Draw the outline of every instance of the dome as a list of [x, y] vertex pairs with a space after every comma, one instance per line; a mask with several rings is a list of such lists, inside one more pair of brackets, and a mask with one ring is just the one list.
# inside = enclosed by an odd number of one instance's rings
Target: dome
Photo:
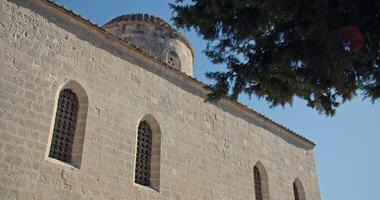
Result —
[[103, 26], [108, 26], [115, 23], [122, 22], [128, 22], [126, 21], [133, 22], [145, 22], [155, 24], [160, 26], [164, 26], [169, 28], [173, 28], [171, 26], [162, 19], [153, 15], [145, 14], [139, 13], [141, 14], [130, 14], [122, 15], [113, 19]]
[[182, 34], [181, 34], [161, 18], [146, 14], [127, 14], [114, 18], [103, 26], [104, 29], [120, 38], [145, 50], [164, 61], [170, 66], [192, 76], [193, 60], [193, 50], [190, 44]]

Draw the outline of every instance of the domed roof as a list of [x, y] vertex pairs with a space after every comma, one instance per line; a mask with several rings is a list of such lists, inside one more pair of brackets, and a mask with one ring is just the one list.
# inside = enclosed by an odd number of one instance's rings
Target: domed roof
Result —
[[120, 23], [135, 23], [133, 22], [151, 24], [157, 26], [165, 28], [173, 33], [176, 37], [177, 38], [183, 42], [190, 48], [192, 55], [194, 55], [194, 53], [191, 45], [189, 41], [181, 34], [169, 24], [166, 22], [161, 18], [151, 15], [143, 13], [136, 13], [132, 14], [128, 14], [122, 15], [113, 19], [104, 25], [103, 24], [103, 28], [110, 28], [114, 26], [116, 26]]
[[171, 26], [162, 19], [158, 17], [152, 15], [141, 13], [137, 13], [139, 14], [130, 14], [122, 15], [113, 19], [104, 25], [105, 26], [115, 23], [120, 22], [128, 22], [126, 21], [135, 22], [146, 22], [169, 28], [173, 28]]

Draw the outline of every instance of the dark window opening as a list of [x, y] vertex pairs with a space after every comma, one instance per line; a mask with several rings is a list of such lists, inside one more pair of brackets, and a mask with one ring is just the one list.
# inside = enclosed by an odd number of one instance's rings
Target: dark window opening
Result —
[[294, 197], [295, 200], [299, 200], [299, 196], [298, 189], [296, 183], [293, 183]]
[[57, 159], [64, 162], [71, 163], [73, 145], [74, 141], [74, 135], [76, 127], [78, 112], [79, 103], [76, 94], [69, 89], [65, 89], [60, 92], [58, 102], [53, 132], [51, 145], [49, 155], [49, 157]]
[[146, 186], [150, 186], [150, 176], [151, 160], [152, 138], [152, 132], [151, 128], [147, 122], [146, 121], [142, 121], [139, 125], [138, 130], [137, 146], [136, 159], [135, 180], [136, 183]]
[[255, 195], [255, 199], [258, 200], [262, 200], [262, 186], [261, 177], [259, 169], [255, 166], [254, 169], [254, 179]]

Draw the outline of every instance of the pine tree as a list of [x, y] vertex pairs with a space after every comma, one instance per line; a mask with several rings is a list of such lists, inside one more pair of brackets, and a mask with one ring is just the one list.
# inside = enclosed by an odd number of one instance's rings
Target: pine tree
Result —
[[196, 30], [209, 43], [205, 54], [215, 63], [224, 63], [227, 67], [227, 71], [212, 72], [205, 74], [211, 79], [215, 80], [217, 84], [209, 85], [212, 91], [209, 95], [209, 100], [214, 101], [226, 96], [236, 101], [239, 94], [243, 93], [264, 98], [274, 106], [280, 105], [291, 104], [295, 96], [307, 101], [307, 105], [326, 115], [333, 116], [338, 106], [354, 97], [359, 92], [374, 102], [380, 98], [380, 1], [376, 0], [250, 0], [196, 0], [188, 1], [179, 0], [170, 5], [174, 12], [173, 20], [177, 27]]

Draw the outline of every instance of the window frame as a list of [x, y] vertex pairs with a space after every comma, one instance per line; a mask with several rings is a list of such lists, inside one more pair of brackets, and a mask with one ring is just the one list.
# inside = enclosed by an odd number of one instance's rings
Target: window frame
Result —
[[[69, 81], [57, 86], [55, 91], [54, 100], [54, 105], [52, 111], [52, 115], [49, 135], [46, 149], [44, 159], [45, 157], [45, 161], [62, 166], [63, 167], [69, 168], [73, 170], [79, 170], [81, 166], [82, 162], [83, 149], [86, 129], [87, 118], [89, 101], [88, 100], [88, 96], [84, 88], [77, 82], [73, 80]], [[74, 139], [73, 146], [71, 154], [71, 162], [66, 162], [49, 156], [50, 151], [51, 147], [56, 119], [57, 110], [58, 106], [58, 103], [60, 92], [66, 89], [69, 89], [75, 93], [78, 99], [78, 113], [75, 131], [74, 134]]]
[[[161, 142], [161, 129], [158, 122], [152, 115], [148, 114], [141, 118], [138, 122], [136, 126], [135, 159], [134, 165], [133, 184], [135, 186], [154, 193], [158, 193], [160, 190], [160, 174]], [[150, 184], [148, 185], [142, 185], [136, 182], [136, 172], [137, 156], [138, 134], [138, 129], [141, 122], [144, 122], [142, 121], [146, 121], [149, 125], [151, 129], [152, 135], [151, 159], [150, 166]]]
[[180, 70], [181, 70], [182, 64], [181, 59], [178, 53], [174, 50], [170, 50], [166, 55], [166, 63], [173, 68]]

